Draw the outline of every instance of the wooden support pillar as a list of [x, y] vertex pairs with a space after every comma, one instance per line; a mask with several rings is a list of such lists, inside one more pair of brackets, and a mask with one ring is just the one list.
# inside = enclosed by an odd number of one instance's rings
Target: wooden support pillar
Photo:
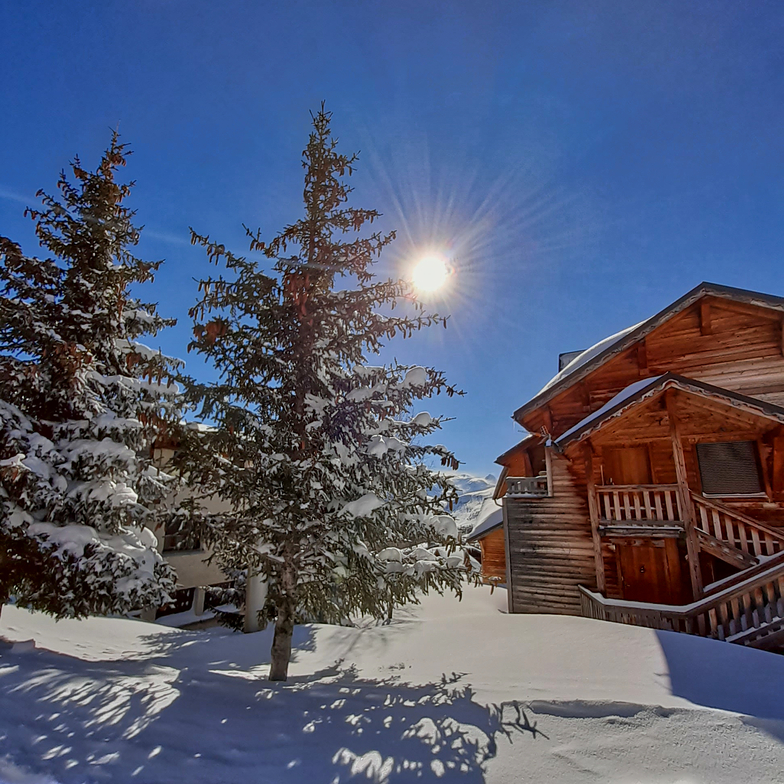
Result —
[[551, 410], [549, 406], [546, 406], [543, 411], [544, 427], [547, 433], [548, 437], [552, 437], [554, 428], [553, 427], [553, 419]]
[[599, 592], [604, 595], [606, 591], [606, 583], [601, 540], [599, 529], [599, 513], [593, 471], [593, 449], [588, 441], [584, 445], [584, 460], [586, 475], [588, 504], [594, 552], [597, 588]]
[[784, 493], [784, 436], [780, 435], [776, 435], [773, 440], [772, 473], [772, 491], [775, 499], [780, 501]]
[[780, 344], [780, 350], [783, 357], [784, 355], [784, 315], [780, 319], [780, 327], [781, 331], [780, 335], [781, 339]]
[[703, 584], [699, 558], [699, 544], [694, 524], [693, 509], [688, 482], [679, 423], [675, 406], [674, 390], [669, 390], [664, 393], [670, 426], [670, 431], [682, 519], [686, 535], [686, 540], [690, 578], [695, 600], [703, 597]]
[[504, 534], [505, 559], [506, 573], [507, 601], [507, 610], [510, 615], [515, 612], [514, 599], [513, 576], [511, 565], [511, 552], [510, 531], [508, 511], [509, 498], [505, 497], [502, 500], [503, 530]]

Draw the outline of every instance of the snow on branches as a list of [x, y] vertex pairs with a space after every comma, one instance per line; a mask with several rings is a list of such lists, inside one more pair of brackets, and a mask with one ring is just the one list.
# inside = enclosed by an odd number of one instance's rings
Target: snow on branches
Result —
[[[313, 130], [303, 156], [305, 215], [267, 243], [250, 230], [251, 250], [261, 251], [271, 264], [238, 256], [202, 234], [191, 237], [224, 272], [200, 283], [200, 299], [190, 312], [195, 321], [191, 347], [216, 368], [218, 380], [208, 384], [185, 378], [186, 395], [202, 420], [214, 423], [214, 430], [190, 431], [179, 452], [181, 467], [195, 491], [227, 501], [232, 511], [202, 516], [202, 530], [225, 569], [245, 570], [265, 581], [266, 604], [259, 614], [276, 622], [271, 678], [285, 678], [293, 623], [304, 618], [338, 623], [360, 613], [386, 619], [394, 606], [417, 600], [419, 590], [458, 591], [470, 564], [459, 549], [454, 521], [446, 525], [446, 511], [458, 496], [446, 472], [459, 464], [444, 446], [427, 444], [427, 439], [443, 422], [423, 411], [411, 416], [419, 401], [440, 393], [459, 394], [437, 369], [416, 366], [370, 366], [366, 360], [389, 340], [445, 321], [424, 311], [405, 280], [376, 281], [370, 267], [395, 235], [363, 231], [380, 213], [345, 206], [350, 190], [343, 178], [352, 173], [357, 157], [341, 155], [330, 131], [330, 114], [322, 110], [313, 116]], [[401, 553], [400, 561], [381, 556], [392, 548]], [[400, 304], [401, 315], [386, 314]]]
[[160, 262], [143, 262], [130, 252], [140, 235], [132, 223], [133, 214], [123, 203], [132, 186], [115, 181], [117, 167], [124, 166], [127, 153], [115, 134], [96, 172], [87, 172], [77, 159], [72, 166], [75, 184], [63, 172], [58, 183], [59, 199], [39, 192], [43, 208], [27, 211], [34, 221], [39, 242], [53, 256], [44, 260], [24, 255], [17, 244], [0, 237], [0, 604], [12, 595], [17, 603], [63, 616], [124, 611], [165, 602], [174, 586], [173, 574], [155, 549], [156, 504], [166, 496], [171, 479], [150, 465], [151, 446], [178, 418], [178, 391], [170, 377], [178, 363], [137, 340], [174, 323], [157, 315], [156, 306], [135, 299], [128, 287], [151, 281]]

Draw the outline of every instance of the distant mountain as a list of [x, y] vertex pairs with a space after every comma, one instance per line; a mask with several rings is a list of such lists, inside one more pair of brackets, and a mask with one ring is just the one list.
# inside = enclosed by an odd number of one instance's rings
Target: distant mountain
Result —
[[458, 489], [459, 497], [457, 505], [452, 511], [461, 533], [468, 534], [491, 514], [499, 508], [495, 503], [492, 498], [496, 483], [496, 477], [489, 475], [484, 478], [466, 473], [457, 472], [452, 475], [452, 481]]

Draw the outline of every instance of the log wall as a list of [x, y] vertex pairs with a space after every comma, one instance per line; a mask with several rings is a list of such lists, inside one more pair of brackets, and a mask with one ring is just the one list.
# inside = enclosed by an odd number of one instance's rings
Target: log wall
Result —
[[553, 456], [551, 470], [552, 496], [538, 499], [504, 498], [511, 573], [508, 584], [511, 612], [581, 614], [579, 584], [595, 590], [596, 582], [593, 546], [586, 497], [586, 481], [582, 467], [565, 459]]
[[503, 527], [501, 527], [492, 531], [480, 540], [480, 545], [482, 553], [482, 576], [485, 580], [496, 578], [506, 582], [506, 568], [505, 539]]

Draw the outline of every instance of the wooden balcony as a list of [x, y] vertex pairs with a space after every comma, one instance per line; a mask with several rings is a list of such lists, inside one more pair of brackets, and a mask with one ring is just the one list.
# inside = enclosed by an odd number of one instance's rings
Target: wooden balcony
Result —
[[677, 485], [605, 485], [595, 487], [599, 531], [602, 536], [679, 536], [684, 532]]
[[537, 476], [535, 477], [506, 477], [507, 492], [506, 495], [511, 498], [523, 499], [526, 498], [539, 498], [549, 496], [549, 490], [547, 476]]

